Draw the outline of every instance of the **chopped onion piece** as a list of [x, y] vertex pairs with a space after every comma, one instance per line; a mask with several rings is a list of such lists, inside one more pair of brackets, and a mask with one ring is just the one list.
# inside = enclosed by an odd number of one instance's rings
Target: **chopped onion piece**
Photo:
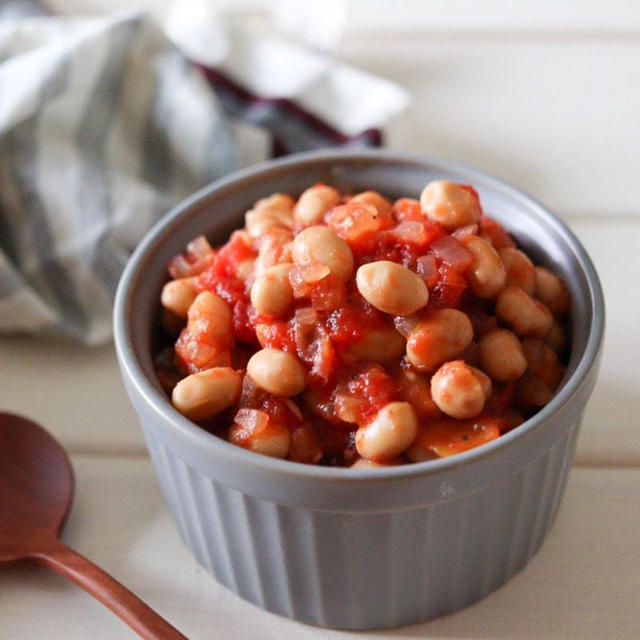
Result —
[[431, 244], [431, 249], [436, 256], [456, 270], [460, 272], [464, 271], [473, 263], [473, 255], [457, 240], [449, 235], [445, 235]]
[[407, 338], [408, 336], [413, 330], [420, 321], [420, 316], [417, 314], [406, 316], [395, 316], [393, 321], [395, 328], [403, 337]]
[[240, 425], [249, 433], [254, 433], [263, 429], [266, 427], [269, 420], [268, 414], [260, 410], [243, 408], [235, 414], [234, 422]]
[[451, 233], [451, 236], [460, 241], [469, 236], [470, 235], [476, 235], [478, 231], [478, 224], [472, 224], [457, 229]]
[[438, 267], [436, 257], [432, 254], [428, 254], [417, 258], [416, 271], [424, 280], [428, 287], [434, 287], [438, 280]]

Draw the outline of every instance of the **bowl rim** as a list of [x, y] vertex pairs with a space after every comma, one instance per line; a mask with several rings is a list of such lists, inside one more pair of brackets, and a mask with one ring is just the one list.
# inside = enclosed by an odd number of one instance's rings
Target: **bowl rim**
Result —
[[[251, 465], [255, 470], [282, 477], [295, 477], [328, 481], [380, 481], [392, 479], [407, 479], [438, 473], [471, 463], [494, 454], [547, 422], [551, 416], [561, 411], [577, 393], [597, 362], [603, 340], [605, 317], [604, 299], [601, 284], [593, 263], [581, 243], [564, 222], [534, 198], [497, 177], [466, 165], [420, 153], [377, 149], [341, 150], [328, 149], [289, 155], [281, 159], [269, 160], [232, 173], [203, 187], [172, 208], [146, 233], [131, 256], [121, 276], [115, 298], [113, 318], [115, 346], [123, 377], [127, 378], [148, 406], [181, 437], [199, 448], [209, 449], [212, 456], [224, 456], [229, 463]], [[143, 371], [134, 350], [127, 302], [135, 286], [139, 270], [144, 267], [148, 254], [162, 240], [167, 229], [218, 190], [232, 188], [236, 182], [266, 174], [275, 169], [280, 170], [318, 161], [357, 162], [377, 160], [420, 167], [427, 166], [441, 172], [464, 173], [472, 184], [486, 186], [534, 212], [559, 235], [575, 257], [586, 279], [591, 312], [589, 329], [584, 349], [572, 374], [561, 389], [545, 407], [522, 424], [487, 444], [447, 457], [421, 462], [381, 468], [353, 470], [347, 467], [328, 467], [277, 459], [246, 450], [206, 431], [180, 414], [152, 384]]]

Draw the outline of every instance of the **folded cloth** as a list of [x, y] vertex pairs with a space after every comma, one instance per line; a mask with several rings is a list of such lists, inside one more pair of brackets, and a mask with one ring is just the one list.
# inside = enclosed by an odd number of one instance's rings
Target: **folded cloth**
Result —
[[[342, 144], [379, 145], [381, 125], [406, 105], [406, 94], [394, 85], [342, 65], [325, 65], [324, 56], [272, 38], [258, 39], [236, 32], [216, 67], [192, 64], [146, 15], [128, 13], [96, 18], [53, 17], [41, 15], [37, 3], [4, 3], [0, 0], [0, 331], [57, 334], [95, 345], [111, 338], [111, 307], [118, 279], [130, 252], [152, 224], [177, 202], [201, 186], [242, 166], [278, 153]], [[355, 106], [353, 88], [345, 74], [360, 82], [364, 91], [377, 93], [385, 107], [367, 111], [366, 106]], [[279, 88], [260, 78], [270, 65], [287, 69], [288, 85]], [[287, 65], [282, 59], [282, 46], [291, 54], [305, 54], [316, 63], [311, 75], [306, 65]], [[345, 112], [352, 104], [356, 117]]]

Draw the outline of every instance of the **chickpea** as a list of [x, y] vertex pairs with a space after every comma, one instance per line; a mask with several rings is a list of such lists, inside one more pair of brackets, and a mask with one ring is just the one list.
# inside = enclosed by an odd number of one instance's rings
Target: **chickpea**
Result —
[[418, 323], [414, 329], [408, 335], [406, 352], [408, 361], [419, 370], [426, 371], [431, 371], [444, 362], [460, 354], [471, 344], [473, 337], [473, 328], [471, 322], [466, 314], [454, 309], [442, 309], [434, 312], [426, 319]]
[[172, 402], [175, 408], [186, 417], [195, 421], [207, 419], [232, 405], [238, 398], [241, 388], [241, 375], [232, 369], [227, 367], [216, 367], [189, 375], [177, 383], [172, 392]]
[[187, 277], [170, 281], [165, 284], [162, 290], [161, 297], [161, 302], [164, 308], [170, 311], [179, 318], [187, 318], [187, 313], [189, 308], [195, 299], [197, 294], [194, 286], [196, 277]]
[[291, 433], [286, 426], [276, 421], [263, 411], [251, 409], [240, 409], [236, 415], [235, 421], [228, 433], [228, 440], [234, 444], [258, 453], [272, 457], [283, 459], [287, 457], [291, 444]]
[[520, 336], [531, 335], [538, 337], [544, 337], [548, 334], [553, 322], [553, 316], [546, 306], [528, 295], [519, 287], [508, 286], [498, 296], [496, 307], [496, 314], [500, 320], [510, 324], [516, 334]]
[[353, 256], [347, 243], [330, 229], [324, 226], [311, 226], [297, 234], [292, 244], [292, 255], [294, 263], [301, 265], [319, 263], [329, 268], [330, 272], [346, 281], [350, 276], [353, 270]]
[[247, 372], [256, 385], [275, 395], [286, 396], [293, 396], [302, 392], [306, 385], [306, 371], [297, 358], [293, 354], [275, 349], [266, 348], [256, 352], [249, 360], [247, 364]]
[[420, 199], [421, 210], [429, 219], [439, 223], [450, 230], [474, 224], [480, 220], [482, 212], [479, 202], [472, 192], [453, 182], [441, 180], [429, 183], [423, 190]]
[[358, 428], [355, 439], [357, 452], [363, 457], [377, 462], [395, 458], [411, 445], [417, 433], [417, 420], [414, 410], [408, 402], [391, 402], [383, 407], [369, 424]]
[[326, 211], [340, 202], [341, 198], [340, 194], [335, 188], [322, 184], [316, 184], [303, 192], [300, 196], [295, 206], [293, 214], [296, 222], [304, 226], [315, 225], [322, 221], [323, 216]]
[[388, 314], [404, 316], [410, 315], [427, 305], [429, 295], [428, 289], [423, 279], [411, 270], [401, 265], [391, 261], [381, 260], [362, 265], [356, 272], [356, 285], [361, 295], [376, 308]]
[[261, 314], [273, 317], [283, 316], [289, 309], [293, 301], [293, 291], [289, 279], [289, 273], [294, 264], [286, 263], [272, 266], [265, 270], [257, 276], [251, 288], [250, 297], [253, 307]]
[[349, 202], [368, 204], [374, 206], [378, 213], [382, 215], [390, 213], [392, 206], [391, 202], [376, 191], [369, 190], [358, 194], [349, 199]]
[[551, 312], [556, 315], [560, 315], [567, 312], [570, 307], [570, 295], [568, 289], [560, 278], [543, 267], [535, 267], [535, 296], [548, 307]]
[[510, 331], [503, 329], [498, 329], [485, 334], [480, 341], [481, 358], [482, 368], [492, 378], [500, 382], [508, 382], [517, 379], [523, 375], [527, 368], [527, 362], [519, 339]]
[[483, 409], [487, 398], [491, 391], [491, 381], [482, 371], [468, 365], [463, 361], [459, 360], [444, 363], [433, 376], [431, 382], [431, 391], [434, 402], [445, 414], [458, 419], [466, 419], [478, 415]]
[[221, 297], [209, 291], [204, 291], [198, 294], [189, 308], [187, 327], [191, 334], [199, 336], [203, 335], [207, 336], [209, 342], [218, 342], [230, 345], [233, 341], [232, 316], [229, 306]]
[[475, 235], [469, 235], [463, 241], [464, 246], [475, 258], [474, 264], [466, 273], [472, 293], [481, 298], [491, 298], [497, 295], [505, 285], [506, 275], [505, 267], [497, 252], [487, 240]]
[[402, 335], [394, 329], [390, 327], [376, 329], [372, 329], [366, 332], [362, 337], [352, 344], [340, 354], [346, 363], [353, 363], [367, 361], [371, 361], [381, 363], [388, 362], [402, 356], [405, 351], [406, 342]]
[[252, 238], [259, 238], [273, 228], [278, 228], [291, 229], [293, 225], [293, 219], [292, 214], [294, 203], [293, 199], [289, 196], [284, 194], [273, 194], [272, 196], [262, 199], [255, 203], [254, 207], [245, 214], [245, 223], [247, 231]]
[[526, 254], [519, 250], [513, 247], [505, 247], [497, 251], [504, 265], [506, 272], [506, 286], [512, 285], [518, 286], [529, 295], [532, 296], [535, 290], [535, 268], [533, 264]]

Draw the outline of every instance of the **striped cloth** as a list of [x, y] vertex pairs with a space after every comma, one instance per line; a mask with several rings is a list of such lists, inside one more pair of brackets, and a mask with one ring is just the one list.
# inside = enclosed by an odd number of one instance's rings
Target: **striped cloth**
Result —
[[[0, 331], [57, 334], [93, 345], [110, 339], [112, 301], [120, 274], [130, 253], [150, 226], [178, 201], [205, 184], [243, 166], [275, 154], [334, 145], [380, 145], [380, 118], [361, 131], [336, 126], [326, 102], [313, 113], [302, 97], [260, 94], [262, 73], [236, 62], [252, 58], [242, 46], [214, 69], [191, 63], [152, 21], [143, 15], [130, 13], [98, 18], [64, 18], [43, 15], [37, 4], [23, 1], [10, 3], [0, 1]], [[363, 85], [372, 91], [393, 92], [385, 119], [403, 108], [407, 97], [388, 82], [366, 76]], [[317, 81], [327, 82], [327, 71]], [[345, 104], [334, 95], [334, 105]]]

